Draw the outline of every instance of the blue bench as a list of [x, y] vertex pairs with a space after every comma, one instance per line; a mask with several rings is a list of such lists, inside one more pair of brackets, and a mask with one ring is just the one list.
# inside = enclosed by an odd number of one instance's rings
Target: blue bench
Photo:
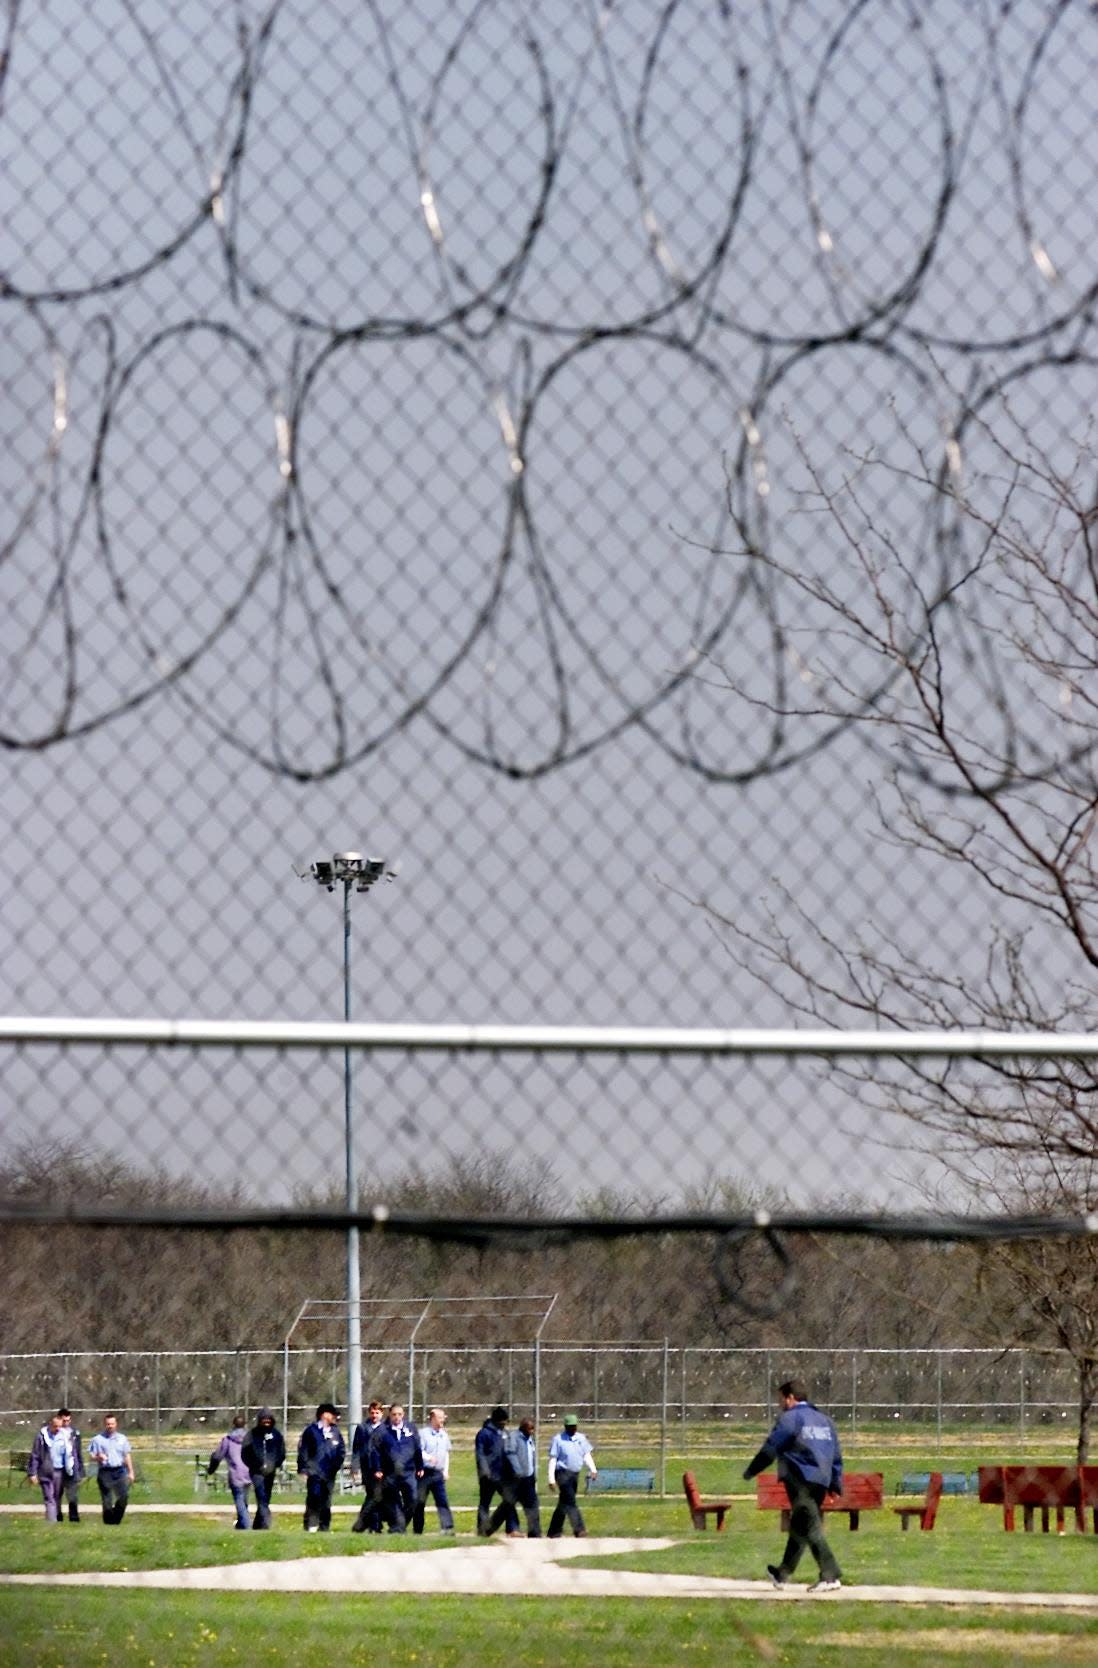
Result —
[[[943, 1472], [942, 1477], [942, 1493], [948, 1495], [976, 1494], [978, 1490], [978, 1475], [958, 1472]], [[925, 1493], [930, 1484], [930, 1472], [924, 1473], [904, 1473], [896, 1490], [896, 1494], [916, 1494]]]
[[613, 1492], [654, 1492], [655, 1474], [652, 1470], [640, 1468], [620, 1468], [608, 1467], [599, 1469], [597, 1476], [586, 1473], [586, 1493]]

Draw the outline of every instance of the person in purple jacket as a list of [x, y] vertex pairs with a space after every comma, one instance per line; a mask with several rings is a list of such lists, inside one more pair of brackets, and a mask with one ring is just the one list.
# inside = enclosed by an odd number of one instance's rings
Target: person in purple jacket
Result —
[[71, 1416], [66, 1408], [60, 1408], [37, 1433], [32, 1447], [28, 1468], [29, 1479], [38, 1483], [42, 1491], [46, 1521], [63, 1522], [62, 1505], [67, 1502], [69, 1521], [79, 1522], [77, 1487], [84, 1474], [80, 1434], [71, 1428]]
[[824, 1535], [820, 1508], [827, 1492], [841, 1493], [843, 1477], [842, 1460], [838, 1434], [830, 1418], [808, 1400], [806, 1385], [798, 1378], [791, 1378], [779, 1386], [780, 1416], [759, 1451], [742, 1473], [748, 1480], [777, 1460], [778, 1477], [786, 1486], [791, 1510], [789, 1535], [781, 1564], [766, 1566], [773, 1586], [783, 1587], [794, 1572], [807, 1545], [819, 1567], [819, 1577], [809, 1590], [815, 1592], [837, 1591], [842, 1585], [839, 1566]]
[[250, 1526], [248, 1511], [248, 1490], [252, 1480], [249, 1467], [242, 1454], [247, 1433], [247, 1419], [242, 1412], [234, 1416], [232, 1429], [225, 1435], [211, 1455], [208, 1467], [208, 1475], [214, 1475], [222, 1459], [227, 1462], [228, 1484], [236, 1511], [235, 1530], [247, 1530]]

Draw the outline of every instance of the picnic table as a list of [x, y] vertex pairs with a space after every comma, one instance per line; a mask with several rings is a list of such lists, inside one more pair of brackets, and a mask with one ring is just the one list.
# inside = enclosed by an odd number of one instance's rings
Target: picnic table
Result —
[[1015, 1528], [1015, 1510], [1022, 1509], [1024, 1531], [1033, 1532], [1036, 1512], [1040, 1511], [1042, 1533], [1050, 1531], [1050, 1514], [1055, 1512], [1057, 1533], [1064, 1534], [1066, 1510], [1073, 1510], [1076, 1531], [1086, 1532], [1086, 1512], [1091, 1510], [1094, 1532], [1098, 1535], [1098, 1466], [1062, 1465], [1021, 1463], [978, 1467], [980, 1503], [1001, 1505], [1003, 1509], [1004, 1531], [1013, 1532]]

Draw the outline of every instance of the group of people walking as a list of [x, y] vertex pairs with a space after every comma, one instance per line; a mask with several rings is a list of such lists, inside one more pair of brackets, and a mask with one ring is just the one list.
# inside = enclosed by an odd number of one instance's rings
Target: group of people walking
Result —
[[[427, 1501], [433, 1499], [443, 1533], [454, 1533], [454, 1519], [447, 1492], [452, 1445], [443, 1408], [432, 1408], [423, 1432], [406, 1419], [404, 1406], [373, 1401], [352, 1435], [351, 1476], [365, 1487], [364, 1501], [351, 1530], [365, 1532], [424, 1533]], [[790, 1534], [780, 1564], [766, 1566], [772, 1584], [781, 1588], [790, 1580], [805, 1550], [810, 1551], [820, 1572], [813, 1590], [829, 1592], [841, 1587], [840, 1569], [822, 1531], [821, 1507], [827, 1492], [841, 1493], [843, 1473], [839, 1439], [831, 1418], [809, 1401], [805, 1383], [793, 1377], [779, 1387], [780, 1414], [767, 1438], [742, 1475], [748, 1480], [775, 1462], [791, 1502]], [[495, 1406], [474, 1439], [479, 1497], [476, 1522], [478, 1536], [522, 1536], [518, 1509], [524, 1513], [527, 1538], [541, 1537], [534, 1421], [524, 1417], [512, 1431], [507, 1408]], [[239, 1529], [271, 1528], [270, 1493], [286, 1459], [286, 1446], [270, 1408], [261, 1408], [250, 1430], [242, 1413], [209, 1457], [209, 1474], [225, 1461]], [[85, 1475], [82, 1437], [64, 1406], [39, 1429], [30, 1454], [27, 1476], [41, 1487], [47, 1521], [79, 1523], [79, 1486]], [[345, 1464], [346, 1448], [335, 1405], [324, 1401], [299, 1437], [296, 1471], [305, 1478], [304, 1529], [310, 1533], [330, 1530], [333, 1487]], [[551, 1441], [547, 1459], [547, 1485], [558, 1496], [546, 1535], [559, 1538], [567, 1521], [576, 1537], [587, 1534], [576, 1495], [583, 1470], [598, 1475], [591, 1444], [570, 1412]], [[112, 1412], [88, 1445], [88, 1457], [95, 1461], [104, 1524], [120, 1524], [124, 1516], [134, 1472], [131, 1446]], [[255, 1492], [255, 1515], [248, 1524], [248, 1487]]]
[[[445, 1409], [434, 1407], [422, 1430], [406, 1418], [404, 1406], [373, 1401], [352, 1435], [350, 1454], [352, 1479], [364, 1487], [364, 1499], [351, 1530], [356, 1533], [424, 1533], [428, 1503], [433, 1501], [442, 1533], [454, 1534], [454, 1516], [447, 1492], [452, 1446]], [[525, 1536], [542, 1536], [534, 1420], [524, 1417], [512, 1431], [507, 1408], [495, 1406], [474, 1441], [478, 1483], [477, 1534], [488, 1538], [502, 1528], [508, 1536], [523, 1536], [518, 1510], [525, 1516]], [[212, 1475], [224, 1463], [239, 1530], [271, 1528], [271, 1493], [287, 1458], [286, 1444], [270, 1408], [262, 1407], [250, 1427], [241, 1413], [210, 1455], [207, 1472]], [[79, 1485], [86, 1475], [81, 1437], [67, 1408], [60, 1409], [38, 1432], [29, 1457], [28, 1476], [41, 1487], [47, 1521], [79, 1523]], [[330, 1531], [333, 1490], [348, 1457], [336, 1406], [324, 1401], [300, 1435], [295, 1466], [305, 1485], [304, 1527], [307, 1532]], [[579, 1430], [576, 1415], [568, 1414], [549, 1448], [547, 1482], [559, 1497], [548, 1527], [549, 1538], [560, 1536], [567, 1521], [578, 1536], [586, 1533], [576, 1496], [583, 1468], [597, 1475], [591, 1444]], [[134, 1476], [131, 1445], [110, 1413], [88, 1447], [88, 1457], [96, 1462], [104, 1523], [121, 1524]], [[249, 1519], [249, 1488], [254, 1492], [255, 1514]]]
[[[403, 1405], [371, 1401], [364, 1421], [356, 1426], [351, 1443], [351, 1477], [364, 1486], [364, 1499], [351, 1531], [357, 1533], [405, 1533], [410, 1522], [415, 1535], [424, 1533], [428, 1501], [434, 1501], [442, 1533], [454, 1533], [454, 1517], [447, 1490], [452, 1446], [445, 1409], [431, 1408], [428, 1425], [422, 1429], [407, 1420]], [[542, 1534], [537, 1482], [535, 1424], [525, 1417], [512, 1432], [508, 1410], [497, 1405], [488, 1416], [474, 1441], [478, 1483], [477, 1534], [487, 1538], [502, 1527], [508, 1536], [520, 1536], [519, 1507], [526, 1518], [525, 1535], [537, 1539]], [[332, 1492], [347, 1457], [335, 1405], [323, 1402], [298, 1443], [297, 1469], [306, 1479], [304, 1526], [308, 1533], [330, 1530]], [[547, 1531], [550, 1539], [561, 1535], [566, 1520], [578, 1536], [587, 1533], [575, 1496], [583, 1467], [598, 1475], [590, 1442], [578, 1430], [576, 1415], [568, 1414], [549, 1448], [547, 1482], [560, 1496]]]
[[[33, 1442], [28, 1464], [28, 1477], [41, 1487], [47, 1522], [59, 1522], [80, 1523], [79, 1488], [86, 1475], [81, 1432], [73, 1426], [71, 1411], [63, 1406], [41, 1427]], [[97, 1463], [97, 1478], [104, 1524], [121, 1524], [135, 1475], [131, 1447], [127, 1437], [120, 1431], [116, 1414], [104, 1415], [102, 1430], [89, 1442], [88, 1457]]]

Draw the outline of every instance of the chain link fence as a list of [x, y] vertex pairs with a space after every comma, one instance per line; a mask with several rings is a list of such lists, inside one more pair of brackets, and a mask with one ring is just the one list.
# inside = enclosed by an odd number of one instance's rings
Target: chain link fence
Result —
[[[1049, 1427], [1070, 1426], [1076, 1415], [1074, 1385], [1065, 1364], [1039, 1352], [960, 1349], [825, 1351], [702, 1348], [630, 1343], [593, 1344], [557, 1341], [532, 1347], [363, 1349], [364, 1380], [387, 1403], [395, 1396], [424, 1427], [432, 1405], [443, 1404], [455, 1426], [473, 1431], [501, 1395], [509, 1409], [527, 1410], [550, 1431], [565, 1409], [578, 1411], [584, 1425], [609, 1450], [649, 1448], [660, 1439], [678, 1455], [703, 1454], [724, 1442], [749, 1443], [771, 1418], [778, 1384], [792, 1369], [808, 1376], [848, 1439], [918, 1439], [930, 1450], [943, 1436], [978, 1441], [982, 1433], [1011, 1431], [1011, 1440], [1049, 1442]], [[103, 1406], [117, 1407], [127, 1428], [168, 1443], [226, 1427], [237, 1410], [269, 1405], [289, 1431], [308, 1422], [319, 1399], [343, 1396], [347, 1366], [342, 1348], [275, 1348], [226, 1351], [56, 1352], [0, 1357], [0, 1420], [5, 1428], [39, 1424], [57, 1399], [91, 1421]]]
[[[560, 4], [549, 21], [522, 4], [72, 3], [8, 6], [0, 70], [0, 311], [6, 368], [0, 410], [4, 1007], [10, 1015], [138, 1016], [647, 1028], [817, 1025], [1087, 1033], [1095, 1024], [1093, 443], [1097, 18], [1092, 6]], [[329, 1203], [343, 1196], [342, 1095], [359, 1137], [347, 1203], [385, 1196], [423, 1218], [582, 1212], [590, 1222], [692, 1208], [805, 1213], [947, 1211], [1086, 1227], [1096, 1211], [1094, 1074], [1085, 1056], [853, 1069], [777, 1055], [374, 1052], [356, 1061], [353, 1102], [336, 1052], [21, 1044], [0, 1056], [6, 1198], [69, 1209], [112, 1200], [133, 1212]], [[999, 1267], [997, 1316], [972, 1299], [975, 1264], [951, 1264], [950, 1308], [979, 1344], [1057, 1335], [1046, 1249], [1020, 1315]], [[398, 869], [395, 882], [354, 898], [341, 980], [339, 902], [293, 872], [360, 843]], [[767, 1246], [716, 1279], [710, 1336], [729, 1341], [728, 1292], [767, 1287]], [[402, 1257], [440, 1288], [457, 1265], [407, 1244], [375, 1253], [399, 1291]], [[929, 1314], [947, 1253], [908, 1247], [903, 1276]], [[1079, 1361], [1090, 1242], [1074, 1252], [1070, 1347]], [[317, 1284], [297, 1248], [278, 1276], [283, 1309]], [[629, 1332], [658, 1335], [640, 1283], [629, 1287]], [[98, 1279], [135, 1253], [101, 1236]]]

